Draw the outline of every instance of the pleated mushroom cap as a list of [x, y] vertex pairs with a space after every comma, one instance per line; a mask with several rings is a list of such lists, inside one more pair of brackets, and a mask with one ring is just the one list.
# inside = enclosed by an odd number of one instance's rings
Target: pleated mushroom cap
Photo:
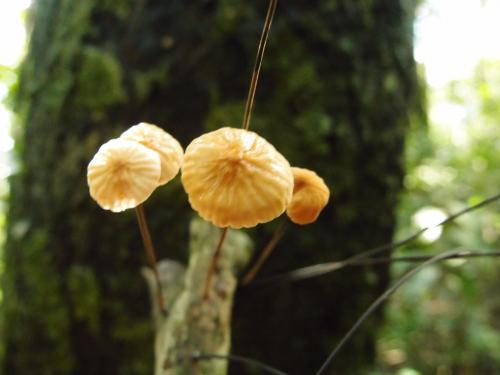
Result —
[[283, 213], [291, 200], [293, 188], [293, 177], [289, 163], [271, 144], [254, 132], [234, 128], [224, 127], [196, 138], [186, 149], [182, 167], [182, 182], [192, 207], [200, 216], [218, 226], [235, 228], [250, 227], [272, 220]]
[[87, 177], [91, 197], [104, 209], [118, 212], [135, 207], [147, 199], [159, 184], [161, 165], [158, 153], [136, 142], [120, 139], [112, 139], [101, 146], [88, 166]]
[[159, 153], [161, 164], [161, 174], [159, 184], [162, 185], [173, 179], [179, 171], [182, 162], [183, 154], [183, 150], [181, 145], [176, 139], [159, 127], [155, 125], [146, 123], [140, 123], [133, 126], [123, 133], [120, 137], [122, 139], [138, 142], [147, 147]]
[[293, 223], [304, 225], [316, 221], [321, 211], [328, 203], [330, 192], [323, 179], [313, 171], [303, 168], [291, 167], [294, 178], [294, 186], [292, 200], [287, 209], [287, 214]]

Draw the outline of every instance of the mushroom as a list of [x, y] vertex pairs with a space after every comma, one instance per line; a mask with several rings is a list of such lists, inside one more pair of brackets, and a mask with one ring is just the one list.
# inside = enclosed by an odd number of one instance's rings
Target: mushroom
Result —
[[136, 207], [146, 200], [159, 184], [161, 169], [160, 157], [158, 153], [137, 142], [121, 139], [112, 139], [101, 146], [96, 154], [88, 165], [87, 178], [91, 197], [104, 209], [119, 212]]
[[291, 200], [293, 188], [293, 177], [289, 163], [271, 144], [254, 132], [235, 128], [225, 127], [199, 136], [186, 148], [182, 168], [182, 182], [192, 207], [203, 218], [220, 227], [247, 228], [272, 220], [283, 213]]
[[161, 163], [161, 174], [159, 182], [159, 185], [163, 185], [173, 179], [179, 171], [182, 162], [183, 152], [182, 146], [180, 144], [176, 139], [159, 127], [152, 124], [141, 122], [125, 131], [120, 137], [122, 139], [138, 142], [147, 147], [155, 151], [159, 154]]
[[292, 199], [287, 209], [287, 214], [291, 221], [297, 224], [303, 225], [311, 223], [315, 221], [324, 207], [328, 203], [330, 192], [323, 179], [313, 171], [303, 168], [291, 167], [294, 178], [294, 186]]

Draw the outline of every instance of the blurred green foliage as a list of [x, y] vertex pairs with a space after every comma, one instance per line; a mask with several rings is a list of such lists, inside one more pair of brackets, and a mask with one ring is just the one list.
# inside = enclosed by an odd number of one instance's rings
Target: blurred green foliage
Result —
[[[386, 310], [387, 320], [378, 342], [378, 370], [372, 374], [390, 374], [407, 375], [430, 374], [442, 375], [455, 374], [500, 374], [500, 297], [496, 290], [500, 279], [500, 261], [496, 258], [481, 259], [455, 260], [430, 267], [421, 272], [393, 296]], [[417, 126], [413, 129], [407, 147], [408, 172], [405, 180], [406, 192], [400, 205], [398, 239], [419, 229], [417, 218], [424, 208], [432, 214], [426, 217], [427, 225], [432, 225], [433, 216], [448, 215], [499, 192], [500, 184], [500, 61], [484, 61], [479, 63], [472, 78], [453, 82], [440, 89], [429, 88], [429, 123], [427, 127]], [[434, 254], [456, 248], [490, 250], [498, 250], [500, 246], [500, 206], [497, 202], [462, 217], [445, 227], [440, 238], [422, 238], [400, 250], [395, 254], [425, 253]], [[397, 277], [414, 265], [396, 264], [392, 267], [393, 277]]]

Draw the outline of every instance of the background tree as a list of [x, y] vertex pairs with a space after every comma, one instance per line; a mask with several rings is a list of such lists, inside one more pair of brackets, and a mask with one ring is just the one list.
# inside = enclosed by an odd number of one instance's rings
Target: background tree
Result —
[[[137, 269], [144, 263], [139, 236], [132, 213], [115, 215], [102, 211], [88, 196], [84, 169], [99, 145], [134, 123], [146, 121], [162, 125], [185, 145], [202, 131], [226, 125], [239, 126], [256, 44], [267, 4], [238, 1], [100, 1], [38, 0], [33, 4], [33, 27], [28, 55], [22, 67], [17, 95], [17, 109], [24, 127], [17, 146], [21, 169], [11, 180], [4, 281], [5, 373], [76, 374], [149, 374], [152, 367], [152, 338], [146, 288]], [[332, 202], [315, 225], [290, 229], [262, 275], [349, 255], [390, 240], [394, 229], [394, 211], [403, 176], [402, 157], [404, 138], [417, 89], [412, 51], [412, 25], [415, 3], [392, 0], [362, 1], [328, 0], [280, 4], [266, 54], [252, 128], [269, 140], [295, 165], [314, 167], [332, 189]], [[368, 268], [292, 285], [240, 290], [234, 311], [233, 352], [262, 359], [293, 374], [307, 374], [318, 367], [337, 338], [388, 283], [387, 267]], [[146, 206], [160, 258], [168, 255], [186, 260], [188, 222], [192, 212], [178, 180], [155, 193]], [[344, 373], [356, 373], [372, 359], [378, 316], [345, 348], [336, 367]], [[252, 231], [258, 246], [267, 242], [274, 224]]]

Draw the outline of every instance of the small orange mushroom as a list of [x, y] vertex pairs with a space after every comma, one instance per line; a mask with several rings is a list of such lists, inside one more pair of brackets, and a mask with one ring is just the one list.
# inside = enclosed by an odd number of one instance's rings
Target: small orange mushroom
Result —
[[272, 220], [283, 213], [291, 200], [293, 188], [293, 177], [289, 163], [271, 144], [254, 132], [236, 128], [224, 127], [198, 137], [186, 148], [182, 168], [182, 182], [192, 207], [202, 217], [220, 227], [230, 227], [234, 228], [249, 227]]
[[141, 143], [143, 145], [159, 153], [161, 164], [161, 174], [159, 182], [159, 185], [163, 185], [173, 179], [179, 171], [182, 162], [183, 154], [183, 150], [181, 145], [176, 139], [159, 127], [155, 125], [146, 123], [140, 123], [133, 126], [123, 133], [119, 138]]
[[304, 225], [316, 221], [321, 211], [328, 203], [330, 192], [323, 179], [313, 171], [303, 168], [291, 167], [294, 178], [294, 186], [292, 199], [287, 209], [287, 214], [293, 223]]
[[112, 139], [101, 146], [96, 154], [88, 165], [87, 178], [91, 197], [104, 209], [119, 212], [136, 207], [147, 199], [159, 184], [161, 165], [158, 153], [137, 142], [120, 139]]

